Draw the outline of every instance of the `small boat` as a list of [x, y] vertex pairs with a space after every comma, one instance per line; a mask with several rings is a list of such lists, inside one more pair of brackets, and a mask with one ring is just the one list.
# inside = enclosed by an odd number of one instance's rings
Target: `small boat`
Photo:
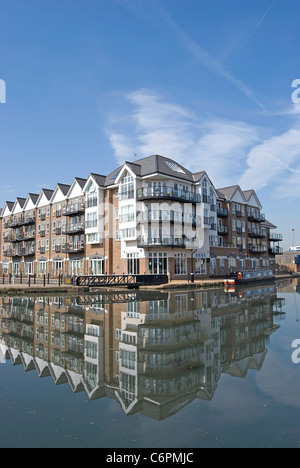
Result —
[[275, 277], [273, 270], [256, 270], [258, 271], [253, 271], [235, 272], [231, 273], [229, 279], [225, 281], [225, 285], [229, 285], [236, 284], [242, 284], [254, 282], [269, 281], [274, 279]]

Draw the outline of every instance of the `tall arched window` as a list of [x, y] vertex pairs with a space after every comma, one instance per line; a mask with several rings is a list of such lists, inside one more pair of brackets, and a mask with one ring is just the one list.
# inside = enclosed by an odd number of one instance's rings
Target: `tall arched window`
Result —
[[120, 183], [120, 193], [119, 195], [121, 200], [134, 198], [134, 179], [132, 175], [127, 171], [126, 171]]

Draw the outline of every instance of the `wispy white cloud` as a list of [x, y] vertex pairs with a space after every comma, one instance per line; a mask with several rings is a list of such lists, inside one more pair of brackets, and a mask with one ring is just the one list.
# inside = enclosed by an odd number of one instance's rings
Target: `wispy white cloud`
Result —
[[293, 126], [285, 132], [267, 139], [252, 148], [249, 152], [247, 158], [247, 168], [240, 180], [241, 186], [252, 180], [253, 189], [261, 189], [273, 184], [275, 184], [274, 195], [281, 198], [290, 198], [300, 195], [299, 185], [300, 179], [300, 173], [299, 169], [300, 161], [300, 119], [297, 119]]
[[153, 154], [160, 154], [174, 159], [192, 171], [206, 170], [217, 187], [239, 183], [243, 189], [252, 188], [258, 190], [271, 187], [272, 198], [291, 198], [300, 197], [300, 120], [298, 109], [293, 108], [288, 111], [283, 111], [291, 120], [290, 128], [280, 135], [275, 135], [260, 127], [240, 121], [228, 120], [213, 117], [209, 118], [203, 114], [195, 113], [184, 106], [170, 102], [161, 94], [152, 90], [142, 89], [123, 96], [121, 108], [111, 114], [107, 125], [106, 132], [116, 158], [120, 164], [127, 160], [133, 160], [135, 154], [140, 158]]
[[233, 183], [243, 174], [248, 151], [252, 146], [261, 141], [258, 128], [238, 121], [226, 121], [218, 118], [208, 120], [206, 116], [195, 114], [185, 107], [169, 102], [161, 95], [153, 91], [143, 89], [129, 94], [125, 98], [127, 106], [121, 114], [118, 108], [117, 116], [111, 116], [107, 130], [107, 134], [117, 159], [121, 163], [127, 159], [132, 159], [135, 152], [139, 158], [152, 154], [161, 154], [174, 159], [193, 171], [206, 170], [217, 186]]

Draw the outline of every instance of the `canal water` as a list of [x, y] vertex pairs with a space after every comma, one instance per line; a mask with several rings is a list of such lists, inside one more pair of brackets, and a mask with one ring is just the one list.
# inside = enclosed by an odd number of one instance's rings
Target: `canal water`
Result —
[[232, 447], [300, 447], [300, 366], [297, 362], [300, 355], [292, 346], [295, 340], [300, 340], [300, 288], [296, 279], [280, 283], [226, 291], [221, 290], [157, 292], [106, 292], [81, 296], [43, 297], [0, 297], [0, 447], [173, 448]]

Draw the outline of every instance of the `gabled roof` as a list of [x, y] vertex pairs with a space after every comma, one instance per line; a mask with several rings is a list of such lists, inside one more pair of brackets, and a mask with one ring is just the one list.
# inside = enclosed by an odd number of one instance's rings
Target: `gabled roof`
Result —
[[26, 199], [24, 198], [17, 197], [16, 202], [14, 203], [19, 203], [19, 204], [22, 209], [26, 201]]
[[[194, 182], [193, 174], [188, 170], [178, 163], [171, 159], [156, 154], [142, 159], [135, 162], [134, 165], [132, 162], [132, 170], [135, 171], [136, 175], [145, 176], [158, 173], [161, 174], [191, 182]], [[140, 165], [140, 169], [136, 167]]]
[[239, 190], [241, 195], [245, 202], [246, 202], [243, 192], [238, 184], [233, 186], [221, 188], [218, 189], [218, 192], [222, 192], [221, 193], [226, 199], [230, 201], [234, 197], [235, 193]]
[[132, 162], [128, 162], [128, 161], [106, 177], [105, 186], [113, 185], [125, 165], [138, 177], [145, 177], [153, 174], [160, 174], [192, 183], [199, 182], [205, 173], [205, 171], [199, 172], [194, 174], [177, 162], [169, 158], [157, 154]]
[[4, 213], [5, 208], [6, 208], [11, 212], [13, 208], [15, 202], [13, 202], [7, 201], [4, 206], [3, 209], [2, 213]]
[[69, 185], [58, 183], [57, 186], [62, 192], [64, 196], [66, 196], [71, 186]]
[[91, 175], [98, 185], [98, 186], [102, 187], [106, 186], [105, 185], [106, 176], [101, 175], [99, 174], [91, 173]]
[[54, 190], [46, 189], [42, 189], [40, 194], [38, 198], [40, 198], [40, 197], [43, 193], [49, 202], [54, 192]]
[[85, 185], [87, 181], [87, 179], [86, 179], [75, 177], [75, 179], [82, 189], [83, 189], [83, 188]]
[[205, 171], [200, 171], [202, 172], [195, 173], [193, 174], [194, 182], [199, 182], [206, 173]]
[[93, 173], [92, 172], [86, 181], [86, 182], [83, 188], [82, 189], [84, 193], [90, 185], [91, 178], [98, 186], [99, 187], [104, 187], [105, 185], [106, 176], [101, 175]]
[[31, 198], [32, 202], [35, 204], [36, 204], [39, 197], [39, 196], [40, 195], [36, 194], [29, 193], [28, 197]]
[[37, 207], [38, 206], [43, 196], [44, 195], [47, 201], [50, 202], [52, 196], [54, 192], [54, 190], [46, 189], [43, 188], [40, 193], [36, 202]]
[[262, 207], [262, 206], [256, 193], [255, 190], [248, 190], [243, 192], [246, 200], [249, 202], [252, 196], [253, 197], [254, 197], [257, 204], [261, 209]]
[[267, 220], [266, 220], [260, 224], [262, 225], [260, 226], [265, 227], [271, 229], [277, 229], [277, 226], [276, 226]]
[[27, 208], [27, 206], [30, 202], [31, 201], [33, 206], [35, 207], [37, 203], [39, 196], [40, 195], [36, 194], [29, 193], [27, 197], [26, 201], [23, 208], [24, 208], [25, 211]]

